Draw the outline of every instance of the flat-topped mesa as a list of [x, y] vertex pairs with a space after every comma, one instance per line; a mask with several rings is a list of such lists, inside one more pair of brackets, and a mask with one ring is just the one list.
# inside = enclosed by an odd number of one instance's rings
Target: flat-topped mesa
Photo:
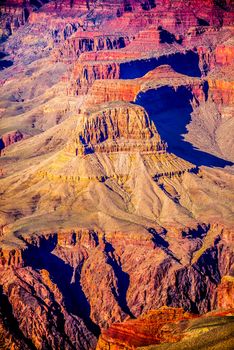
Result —
[[[142, 53], [155, 50], [155, 48], [159, 47], [160, 39], [159, 31], [155, 30], [155, 26], [143, 31], [140, 31], [134, 40], [130, 37], [119, 36], [115, 39], [116, 34], [113, 41], [113, 36], [104, 37], [100, 37], [105, 45], [104, 47], [98, 42], [95, 47], [92, 47], [92, 50], [83, 50], [78, 61], [74, 65], [70, 79], [70, 84], [68, 94], [73, 95], [86, 94], [94, 82], [95, 80], [116, 79], [120, 79], [120, 70], [121, 62], [130, 58], [134, 60]], [[121, 51], [117, 49], [121, 47]]]
[[88, 52], [92, 51], [96, 52], [102, 50], [112, 50], [119, 49], [123, 48], [129, 44], [132, 38], [125, 34], [121, 33], [111, 33], [93, 32], [84, 31], [80, 32], [75, 32], [71, 37], [67, 39], [61, 47], [55, 51], [53, 56], [55, 61], [61, 61], [69, 63], [75, 62], [80, 55], [84, 52]]
[[91, 87], [89, 93], [85, 102], [86, 108], [91, 107], [96, 104], [96, 105], [115, 101], [124, 101], [128, 102], [135, 101], [137, 96], [140, 92], [149, 90], [150, 89], [157, 89], [163, 86], [171, 86], [176, 89], [180, 86], [186, 86], [193, 91], [194, 96], [196, 97], [198, 101], [206, 99], [205, 98], [204, 88], [205, 82], [198, 78], [190, 77], [176, 72], [168, 65], [163, 65], [156, 68], [146, 74], [141, 78], [132, 79], [124, 80], [126, 79], [112, 80], [96, 80]]
[[125, 103], [118, 103], [108, 107], [108, 106], [86, 118], [83, 128], [75, 142], [75, 155], [82, 155], [95, 152], [103, 152], [107, 153], [114, 152], [165, 152], [167, 147], [167, 146], [161, 139], [153, 122], [151, 122], [147, 113], [142, 107]]

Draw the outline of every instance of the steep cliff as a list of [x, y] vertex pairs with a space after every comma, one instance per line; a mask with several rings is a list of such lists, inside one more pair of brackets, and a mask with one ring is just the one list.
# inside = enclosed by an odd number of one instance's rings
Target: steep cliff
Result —
[[[233, 290], [233, 151], [233, 7], [231, 1], [111, 0], [18, 1], [1, 2], [0, 105], [0, 172], [1, 178], [0, 215], [0, 346], [4, 349], [111, 349], [133, 349], [139, 347], [180, 349], [212, 348], [216, 341], [223, 349], [231, 349], [233, 326]], [[216, 314], [215, 308], [223, 309]]]

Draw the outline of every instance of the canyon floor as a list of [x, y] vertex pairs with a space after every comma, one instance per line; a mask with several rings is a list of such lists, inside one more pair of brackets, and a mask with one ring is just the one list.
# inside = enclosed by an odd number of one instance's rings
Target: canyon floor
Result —
[[234, 346], [234, 233], [233, 229], [234, 187], [234, 82], [234, 10], [232, 0], [181, 0], [68, 0], [44, 1], [2, 0], [0, 4], [0, 349], [126, 350], [131, 349], [153, 350], [176, 349], [232, 350]]

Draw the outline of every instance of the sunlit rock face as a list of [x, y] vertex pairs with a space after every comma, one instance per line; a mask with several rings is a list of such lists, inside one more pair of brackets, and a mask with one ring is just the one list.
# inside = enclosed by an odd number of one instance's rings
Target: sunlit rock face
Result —
[[233, 349], [233, 280], [234, 276], [233, 187], [233, 111], [234, 105], [233, 68], [233, 5], [231, 1], [208, 0], [204, 1], [140, 0], [83, 0], [27, 1], [5, 0], [0, 3], [0, 263], [0, 349], [104, 349], [165, 349], [166, 343], [173, 349]]
[[[206, 346], [212, 346], [215, 350], [221, 345], [231, 350], [233, 342], [232, 332], [233, 328], [233, 320], [231, 315], [233, 315], [233, 309], [223, 312], [214, 312], [198, 317], [192, 314], [187, 313], [182, 309], [176, 309], [163, 307], [157, 310], [152, 310], [135, 320], [129, 320], [122, 323], [114, 324], [106, 331], [104, 331], [100, 337], [97, 345], [97, 349], [113, 349], [117, 350], [124, 349], [149, 349], [153, 350], [160, 349], [164, 349], [169, 346], [173, 349], [180, 349], [188, 346], [192, 349], [196, 349], [203, 344]], [[216, 325], [215, 332], [208, 328]]]

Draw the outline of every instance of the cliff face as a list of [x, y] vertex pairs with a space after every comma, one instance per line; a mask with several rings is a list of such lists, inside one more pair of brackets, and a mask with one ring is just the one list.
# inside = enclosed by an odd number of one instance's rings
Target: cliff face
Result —
[[70, 95], [80, 95], [87, 94], [90, 88], [96, 80], [114, 79], [118, 79], [120, 76], [120, 66], [115, 63], [97, 63], [91, 64], [87, 63], [85, 64], [77, 62], [73, 70], [70, 82], [70, 85], [68, 93]]
[[47, 2], [46, 0], [35, 1], [23, 0], [2, 0], [0, 6], [0, 23], [1, 27], [0, 30], [0, 43], [5, 40], [15, 32], [18, 28], [26, 23], [29, 17], [33, 10], [40, 8], [43, 4]]
[[[231, 318], [227, 316], [233, 306], [233, 270], [234, 262], [233, 239], [233, 143], [233, 14], [231, 1], [195, 0], [187, 2], [164, 0], [110, 0], [12, 1], [0, 5], [1, 36], [0, 69], [0, 151], [1, 194], [0, 200], [0, 346], [4, 349], [107, 349], [132, 349], [151, 346], [164, 349], [164, 343], [173, 343], [173, 349], [210, 346], [216, 341], [226, 350], [233, 341]], [[213, 313], [216, 308], [221, 308], [223, 313]]]
[[[96, 339], [94, 335], [88, 330], [80, 318], [67, 312], [64, 307], [63, 297], [58, 288], [51, 280], [48, 271], [42, 270], [38, 273], [29, 268], [19, 269], [15, 273], [8, 274], [8, 291], [6, 296], [7, 285], [4, 286], [2, 297], [2, 316], [4, 321], [9, 323], [10, 333], [14, 340], [14, 330], [17, 334], [17, 329], [13, 328], [14, 322], [18, 329], [18, 340], [23, 349], [24, 343], [28, 349], [34, 348], [63, 347], [68, 349], [81, 348], [91, 349], [95, 347]], [[38, 316], [35, 318], [35, 311]]]
[[[186, 260], [194, 249], [199, 246], [202, 235], [210, 241], [213, 233], [218, 228], [212, 228], [199, 236], [199, 228], [190, 233], [173, 232], [173, 240], [180, 235], [184, 237], [179, 243], [184, 249], [180, 253], [175, 250], [174, 243], [170, 241], [170, 234], [157, 233], [141, 234], [129, 234], [126, 238], [120, 233], [103, 234], [103, 232], [78, 230], [66, 231], [55, 234], [41, 234], [32, 238], [25, 238], [26, 245], [23, 251], [21, 268], [15, 263], [15, 268], [1, 269], [1, 283], [3, 287], [3, 298], [12, 308], [11, 315], [4, 309], [3, 317], [12, 318], [18, 325], [22, 339], [31, 339], [36, 348], [63, 346], [67, 348], [93, 348], [96, 342], [96, 337], [99, 333], [99, 326], [103, 329], [114, 322], [120, 322], [129, 317], [138, 317], [143, 313], [165, 304], [175, 307], [184, 306], [188, 311], [204, 313], [217, 306], [215, 295], [216, 286], [220, 281], [220, 277], [228, 273], [233, 262], [233, 254], [224, 242], [228, 233], [213, 236], [215, 241], [210, 248], [194, 251], [192, 264], [188, 267]], [[150, 312], [138, 320], [111, 326], [108, 330], [103, 332], [98, 344], [98, 349], [106, 348], [106, 343], [124, 343], [126, 348], [171, 341], [178, 341], [183, 337], [180, 332], [171, 334], [165, 326], [194, 317], [179, 309], [168, 309], [160, 311]], [[225, 284], [230, 278], [224, 279], [218, 289], [219, 297], [218, 306], [231, 308], [228, 298], [232, 296], [230, 286], [226, 289]], [[7, 263], [13, 266], [13, 260]], [[36, 312], [38, 319], [33, 318]], [[10, 335], [14, 336], [10, 327]]]
[[106, 35], [100, 32], [86, 32], [88, 33], [81, 32], [77, 32], [71, 36], [57, 52], [55, 52], [55, 59], [64, 61], [68, 62], [72, 62], [76, 61], [83, 52], [95, 51], [108, 50], [120, 49], [126, 46], [130, 41], [129, 37], [124, 35], [125, 34], [117, 33], [114, 35], [111, 33]]
[[[92, 116], [92, 119], [87, 117], [87, 121], [84, 126], [84, 132], [80, 135], [82, 140], [85, 143], [89, 143], [93, 144], [102, 142], [106, 140], [115, 140], [119, 138], [131, 139], [140, 140], [147, 140], [151, 138], [157, 134], [155, 126], [153, 125], [145, 111], [138, 106], [134, 107], [125, 105], [121, 109], [121, 104], [120, 107], [115, 109], [110, 109], [97, 114]], [[159, 134], [157, 136], [160, 141]]]
[[220, 284], [218, 288], [218, 307], [224, 309], [233, 308], [233, 295], [234, 281], [232, 276], [224, 276], [222, 279]]

